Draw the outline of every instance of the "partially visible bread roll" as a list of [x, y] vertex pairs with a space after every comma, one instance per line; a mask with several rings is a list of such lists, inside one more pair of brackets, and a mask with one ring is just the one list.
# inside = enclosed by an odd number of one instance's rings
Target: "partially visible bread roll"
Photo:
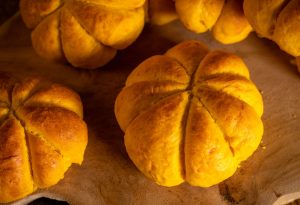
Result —
[[263, 101], [259, 91], [250, 79], [248, 69], [244, 63], [238, 56], [221, 51], [213, 51], [209, 52], [205, 45], [196, 41], [185, 41], [168, 50], [165, 55], [154, 56], [141, 63], [128, 77], [125, 86], [119, 94], [115, 103], [115, 114], [120, 127], [125, 133], [125, 145], [129, 156], [139, 170], [159, 185], [171, 187], [186, 182], [195, 186], [208, 187], [221, 182], [234, 174], [240, 162], [249, 158], [258, 147], [263, 134], [263, 125], [261, 119], [263, 111]]
[[21, 81], [0, 72], [0, 161], [0, 203], [12, 202], [26, 196], [39, 188], [45, 188], [53, 185], [63, 178], [65, 173], [72, 163], [81, 164], [83, 160], [84, 154], [88, 139], [87, 134], [87, 127], [82, 118], [83, 114], [82, 104], [79, 96], [73, 91], [61, 85], [49, 82], [36, 78], [29, 78]]
[[212, 29], [212, 33], [216, 40], [224, 44], [236, 43], [245, 39], [252, 30], [252, 29], [245, 16], [243, 10], [243, 0], [189, 0], [149, 0], [149, 14], [151, 23], [159, 25], [168, 23], [177, 18], [177, 15], [186, 28], [196, 33], [202, 33]]
[[33, 46], [39, 56], [50, 60], [70, 62], [73, 66], [81, 68], [93, 69], [104, 65], [110, 61], [116, 54], [117, 50], [126, 48], [135, 41], [143, 29], [145, 18], [144, 6], [145, 0], [132, 0], [128, 1], [114, 0], [70, 0], [66, 1], [54, 0], [45, 0], [41, 1], [29, 0], [20, 0], [20, 9], [21, 15], [26, 25], [33, 30], [31, 37]]
[[241, 0], [227, 0], [219, 17], [212, 29], [213, 37], [214, 35], [215, 39], [223, 43], [224, 44], [229, 44], [241, 41], [245, 39], [249, 34], [252, 30], [252, 28], [249, 23], [244, 14], [243, 7], [243, 1]]
[[267, 1], [255, 0], [244, 0], [244, 11], [247, 18], [255, 31], [262, 37], [270, 39], [277, 43], [280, 48], [284, 51], [295, 57], [300, 57], [300, 0], [271, 0]]

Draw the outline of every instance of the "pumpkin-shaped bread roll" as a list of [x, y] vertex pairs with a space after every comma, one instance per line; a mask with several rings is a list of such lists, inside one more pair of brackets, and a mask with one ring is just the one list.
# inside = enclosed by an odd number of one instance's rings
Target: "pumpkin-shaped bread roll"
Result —
[[0, 203], [11, 202], [26, 196], [39, 188], [45, 188], [55, 184], [64, 177], [64, 173], [68, 170], [72, 163], [81, 164], [83, 160], [84, 153], [87, 143], [87, 127], [82, 118], [83, 114], [82, 105], [80, 98], [75, 92], [59, 84], [53, 84], [37, 78], [30, 78], [23, 80], [18, 80], [2, 73], [0, 75]]
[[242, 160], [247, 160], [259, 146], [263, 133], [263, 125], [261, 119], [263, 111], [263, 102], [260, 93], [250, 79], [247, 67], [239, 57], [222, 51], [209, 51], [202, 43], [195, 41], [185, 41], [167, 51], [165, 55], [154, 56], [141, 63], [129, 76], [124, 87], [117, 97], [115, 104], [115, 112], [117, 120], [121, 128], [125, 133], [125, 145], [129, 156], [140, 171], [160, 185], [167, 186], [174, 186], [186, 182], [194, 186], [208, 187], [218, 183], [233, 175]]
[[277, 43], [282, 50], [295, 57], [300, 57], [300, 0], [270, 0], [266, 1], [254, 0], [244, 0], [244, 11], [247, 18], [255, 31], [262, 37], [270, 39]]
[[149, 0], [149, 11], [150, 21], [154, 24], [161, 25], [170, 22], [178, 17], [189, 30], [198, 33], [202, 33], [212, 29], [212, 33], [215, 39], [225, 44], [235, 43], [245, 39], [252, 30], [252, 29], [243, 12], [243, 0], [189, 0]]
[[31, 35], [33, 47], [37, 53], [44, 58], [56, 61], [62, 61], [66, 60], [76, 67], [93, 69], [101, 66], [109, 62], [115, 55], [117, 50], [126, 48], [135, 41], [143, 29], [145, 17], [144, 6], [145, 0], [130, 0], [126, 1], [118, 0], [44, 0], [40, 1], [32, 0], [20, 0], [20, 11], [26, 25], [33, 30]]

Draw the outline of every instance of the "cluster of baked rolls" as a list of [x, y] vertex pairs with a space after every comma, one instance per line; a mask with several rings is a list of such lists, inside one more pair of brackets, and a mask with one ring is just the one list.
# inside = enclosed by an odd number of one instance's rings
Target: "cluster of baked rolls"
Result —
[[[221, 182], [234, 174], [240, 163], [250, 157], [259, 145], [263, 134], [263, 125], [261, 118], [263, 111], [263, 102], [261, 94], [251, 80], [246, 66], [240, 58], [230, 53], [219, 51], [209, 51], [205, 45], [196, 41], [186, 41], [175, 46], [162, 55], [153, 56], [137, 66], [127, 78], [126, 84], [117, 97], [115, 104], [115, 114], [120, 127], [125, 133], [125, 145], [129, 156], [137, 167], [149, 178], [164, 186], [175, 186], [185, 181], [194, 186], [208, 187]], [[91, 69], [101, 67], [113, 59], [118, 49], [124, 49], [133, 43], [139, 36], [147, 19], [153, 24], [162, 25], [177, 19], [188, 29], [199, 34], [210, 30], [215, 39], [225, 44], [238, 42], [246, 38], [253, 28], [260, 36], [273, 40], [283, 50], [296, 58], [296, 62], [300, 68], [300, 0], [129, 0], [20, 0], [20, 13], [27, 27], [32, 29], [31, 38], [33, 47], [38, 55], [47, 59], [59, 62], [68, 62], [75, 67]], [[87, 143], [87, 127], [83, 119], [82, 103], [77, 93], [63, 86], [36, 78], [17, 79], [1, 72], [0, 77], [0, 203], [10, 202], [21, 198], [39, 189], [55, 185], [63, 176], [72, 163], [81, 164]]]

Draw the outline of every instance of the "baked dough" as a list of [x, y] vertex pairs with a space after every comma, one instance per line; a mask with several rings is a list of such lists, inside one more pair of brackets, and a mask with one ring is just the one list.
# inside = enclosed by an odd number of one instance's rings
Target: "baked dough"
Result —
[[270, 39], [277, 43], [282, 50], [295, 57], [300, 57], [300, 20], [299, 22], [300, 14], [300, 0], [270, 0], [266, 1], [256, 0], [244, 0], [244, 11], [247, 18], [255, 31], [262, 37]]
[[38, 78], [28, 78], [24, 80], [19, 80], [0, 72], [0, 203], [11, 202], [26, 196], [39, 188], [45, 188], [55, 184], [64, 177], [64, 173], [68, 170], [72, 163], [81, 164], [83, 160], [84, 153], [87, 143], [87, 127], [85, 123], [82, 119], [83, 115], [81, 99], [75, 92], [61, 85], [45, 81]]
[[260, 93], [250, 79], [247, 67], [239, 57], [222, 51], [209, 51], [202, 43], [195, 41], [185, 41], [167, 51], [165, 55], [159, 55], [151, 57], [140, 64], [128, 77], [125, 86], [119, 94], [115, 103], [115, 114], [120, 127], [125, 133], [125, 145], [129, 156], [140, 171], [160, 185], [167, 186], [175, 186], [185, 181], [192, 185], [204, 187], [215, 185], [233, 175], [240, 163], [250, 157], [259, 145], [263, 134], [263, 125], [261, 119], [263, 111], [263, 102]]
[[145, 18], [144, 6], [145, 0], [132, 0], [128, 1], [116, 0], [45, 0], [41, 1], [31, 0], [20, 0], [20, 13], [27, 27], [33, 29], [31, 37], [33, 47], [39, 56], [47, 59], [61, 62], [67, 61], [76, 67], [92, 69], [102, 66], [109, 62], [116, 54], [117, 50], [126, 48], [135, 41], [143, 29]]
[[249, 34], [252, 30], [252, 28], [249, 23], [244, 14], [243, 7], [243, 1], [241, 0], [227, 0], [225, 3], [221, 13], [218, 19], [214, 25], [212, 29], [213, 37], [214, 35], [215, 39], [224, 44], [229, 44], [238, 42], [244, 40]]
[[212, 29], [212, 33], [216, 40], [224, 44], [236, 43], [245, 39], [252, 30], [252, 29], [243, 12], [243, 0], [189, 0], [149, 0], [149, 14], [151, 23], [158, 25], [162, 25], [170, 22], [174, 20], [178, 17], [187, 29], [197, 33], [202, 33]]

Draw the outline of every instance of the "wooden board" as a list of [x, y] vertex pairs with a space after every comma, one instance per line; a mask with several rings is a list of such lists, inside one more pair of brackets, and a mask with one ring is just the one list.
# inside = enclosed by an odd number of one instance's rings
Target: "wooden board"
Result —
[[[214, 41], [209, 33], [202, 35], [196, 35], [185, 30], [179, 22], [160, 27], [147, 26], [138, 40], [126, 50], [119, 52], [116, 58], [106, 66], [93, 71], [75, 69], [69, 66], [48, 62], [38, 57], [33, 51], [30, 41], [30, 31], [25, 28], [18, 15], [0, 27], [0, 70], [13, 72], [18, 75], [27, 75], [38, 74], [69, 86], [79, 92], [84, 104], [85, 118], [89, 128], [89, 142], [85, 155], [85, 160], [81, 167], [73, 165], [61, 182], [52, 188], [41, 190], [14, 204], [26, 204], [31, 201], [42, 196], [67, 201], [71, 204], [108, 204], [144, 204], [165, 204], [208, 204], [212, 205], [233, 204], [277, 204], [284, 204], [300, 197], [300, 79], [296, 68], [289, 63], [291, 59], [270, 42], [258, 38], [253, 34], [245, 41], [234, 45], [224, 46]], [[265, 108], [263, 119], [265, 130], [262, 144], [252, 157], [242, 163], [241, 167], [235, 175], [221, 184], [208, 188], [193, 187], [185, 183], [179, 186], [169, 188], [161, 187], [144, 177], [135, 167], [128, 157], [123, 142], [123, 134], [115, 119], [113, 109], [115, 98], [122, 87], [129, 73], [141, 62], [152, 55], [164, 53], [168, 48], [185, 39], [198, 39], [208, 44], [211, 49], [223, 49], [237, 54], [244, 59], [250, 70], [252, 79], [263, 93]]]

